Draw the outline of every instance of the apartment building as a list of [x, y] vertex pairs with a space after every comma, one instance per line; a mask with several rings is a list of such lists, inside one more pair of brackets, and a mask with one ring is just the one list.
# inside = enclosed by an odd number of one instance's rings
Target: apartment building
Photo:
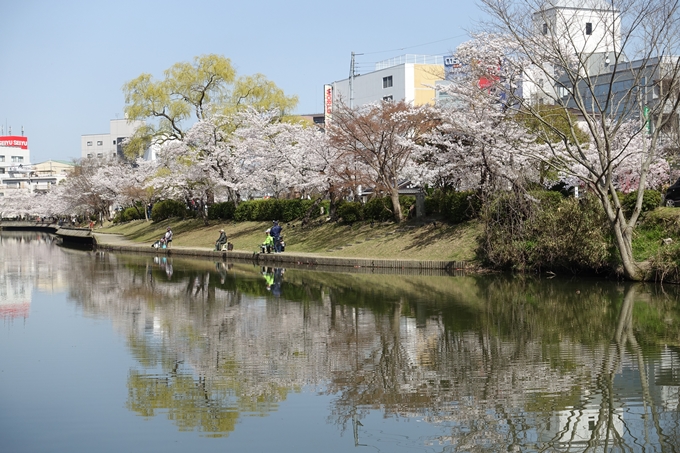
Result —
[[131, 137], [137, 129], [145, 124], [143, 121], [129, 121], [125, 119], [110, 120], [109, 133], [91, 134], [86, 134], [81, 136], [81, 156], [83, 159], [92, 158], [105, 158], [109, 159], [118, 157], [123, 158], [123, 144], [125, 139]]
[[[325, 102], [327, 111], [334, 105], [342, 104], [354, 107], [384, 100], [405, 101], [417, 106], [434, 103], [436, 96], [435, 83], [444, 79], [444, 56], [414, 55], [408, 54], [375, 63], [375, 70], [365, 74], [356, 74], [349, 78], [337, 81], [327, 85]], [[330, 86], [332, 94], [327, 91]]]

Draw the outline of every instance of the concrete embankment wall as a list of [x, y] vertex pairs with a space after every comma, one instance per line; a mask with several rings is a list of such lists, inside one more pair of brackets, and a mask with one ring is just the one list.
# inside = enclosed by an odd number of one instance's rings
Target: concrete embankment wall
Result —
[[229, 251], [214, 251], [210, 249], [204, 249], [188, 247], [173, 247], [166, 249], [154, 248], [148, 245], [133, 243], [120, 236], [94, 233], [90, 229], [70, 228], [61, 228], [57, 225], [51, 224], [37, 224], [33, 222], [3, 222], [2, 226], [8, 229], [29, 230], [43, 229], [55, 233], [66, 242], [79, 243], [85, 241], [94, 242], [94, 247], [100, 250], [105, 250], [171, 256], [201, 257], [214, 260], [238, 260], [266, 266], [279, 267], [300, 267], [361, 269], [369, 271], [373, 269], [387, 269], [398, 272], [402, 270], [406, 273], [458, 274], [474, 270], [465, 261], [382, 259], [333, 257], [312, 254], [289, 252], [272, 254], [233, 250]]
[[274, 267], [299, 266], [383, 269], [435, 270], [445, 271], [449, 273], [456, 271], [463, 271], [468, 267], [464, 261], [412, 260], [329, 257], [316, 255], [302, 254], [297, 254], [293, 252], [285, 252], [278, 254], [273, 254], [238, 251], [218, 251], [181, 247], [173, 247], [166, 249], [154, 248], [146, 245], [113, 244], [100, 242], [95, 246], [101, 250], [106, 250], [172, 256], [204, 257], [209, 259], [230, 260], [241, 260]]

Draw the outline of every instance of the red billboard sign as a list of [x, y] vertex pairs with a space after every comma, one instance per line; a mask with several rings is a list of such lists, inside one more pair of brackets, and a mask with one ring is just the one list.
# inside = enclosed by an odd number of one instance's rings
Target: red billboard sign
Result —
[[16, 147], [27, 150], [28, 148], [28, 141], [27, 137], [23, 136], [0, 136], [0, 147]]

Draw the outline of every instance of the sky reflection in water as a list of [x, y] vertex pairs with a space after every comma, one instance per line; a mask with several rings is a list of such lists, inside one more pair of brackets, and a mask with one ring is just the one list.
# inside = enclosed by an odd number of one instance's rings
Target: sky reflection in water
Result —
[[368, 448], [373, 451], [621, 451], [674, 451], [678, 443], [678, 317], [676, 288], [568, 280], [543, 281], [502, 276], [469, 277], [351, 274], [261, 268], [253, 265], [69, 250], [54, 246], [49, 235], [5, 232], [0, 235], [0, 450], [16, 452], [81, 451], [353, 451]]

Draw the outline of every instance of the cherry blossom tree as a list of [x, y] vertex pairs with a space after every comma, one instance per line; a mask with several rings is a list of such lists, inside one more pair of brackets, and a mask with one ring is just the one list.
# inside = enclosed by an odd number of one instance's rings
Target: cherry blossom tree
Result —
[[378, 191], [383, 190], [389, 193], [392, 202], [395, 221], [399, 222], [404, 220], [399, 201], [399, 186], [406, 178], [414, 164], [413, 157], [417, 145], [425, 134], [433, 128], [437, 121], [435, 111], [429, 106], [416, 107], [404, 102], [381, 101], [383, 102], [361, 106], [354, 110], [342, 105], [335, 111], [332, 122], [327, 129], [331, 145], [337, 150], [340, 159], [347, 163], [347, 170], [351, 171], [352, 164], [356, 165], [354, 175], [358, 182], [366, 182]]
[[539, 168], [541, 144], [536, 133], [527, 128], [507, 93], [516, 89], [519, 75], [513, 67], [503, 62], [515, 56], [505, 37], [481, 33], [471, 41], [461, 44], [453, 55], [456, 60], [457, 69], [448, 75], [448, 84], [438, 87], [442, 95], [437, 107], [438, 119], [436, 127], [428, 134], [418, 148], [416, 159], [419, 165], [412, 170], [416, 173], [411, 178], [422, 184], [445, 189], [464, 190], [480, 190], [485, 193], [508, 189], [528, 181], [539, 181], [540, 175]]
[[[279, 111], [261, 111], [254, 108], [248, 108], [227, 117], [218, 115], [196, 123], [181, 139], [166, 143], [160, 153], [161, 165], [167, 170], [154, 180], [156, 185], [163, 185], [174, 191], [175, 196], [184, 196], [186, 191], [203, 194], [211, 193], [238, 203], [242, 197], [270, 194], [274, 196], [285, 194], [309, 195], [316, 192], [324, 193], [335, 180], [333, 171], [335, 154], [328, 144], [325, 135], [316, 128], [296, 122], [282, 121]], [[225, 127], [226, 123], [231, 126], [231, 130]]]
[[[559, 142], [548, 143], [550, 150], [544, 161], [561, 173], [575, 177], [596, 196], [609, 219], [616, 245], [619, 251], [624, 275], [631, 280], [644, 279], [648, 266], [634, 260], [632, 246], [633, 230], [641, 212], [643, 196], [652, 168], [658, 168], [659, 158], [663, 158], [665, 131], [678, 128], [680, 60], [667, 54], [676, 50], [680, 20], [677, 2], [658, 0], [619, 0], [613, 3], [594, 0], [549, 0], [541, 3], [530, 0], [482, 0], [482, 4], [490, 19], [487, 29], [503, 36], [516, 48], [515, 57], [503, 61], [523, 76], [523, 91], [509, 91], [514, 105], [541, 121], [540, 104], [554, 104], [575, 113], [578, 118], [570, 123], [567, 131], [552, 129], [560, 138]], [[635, 208], [629, 215], [622, 207], [618, 192], [617, 172], [633, 165], [638, 194]], [[577, 126], [591, 138], [586, 143], [577, 139]]]
[[260, 74], [238, 77], [230, 59], [220, 55], [210, 54], [195, 57], [193, 62], [179, 62], [167, 69], [162, 80], [155, 80], [152, 75], [146, 73], [126, 83], [123, 88], [126, 103], [125, 110], [126, 116], [131, 120], [149, 120], [144, 126], [138, 128], [125, 150], [126, 154], [131, 157], [140, 156], [148, 145], [181, 140], [196, 121], [203, 121], [217, 115], [228, 116], [237, 111], [253, 106], [259, 109], [275, 109], [285, 114], [297, 104], [297, 96], [286, 96], [280, 88]]

